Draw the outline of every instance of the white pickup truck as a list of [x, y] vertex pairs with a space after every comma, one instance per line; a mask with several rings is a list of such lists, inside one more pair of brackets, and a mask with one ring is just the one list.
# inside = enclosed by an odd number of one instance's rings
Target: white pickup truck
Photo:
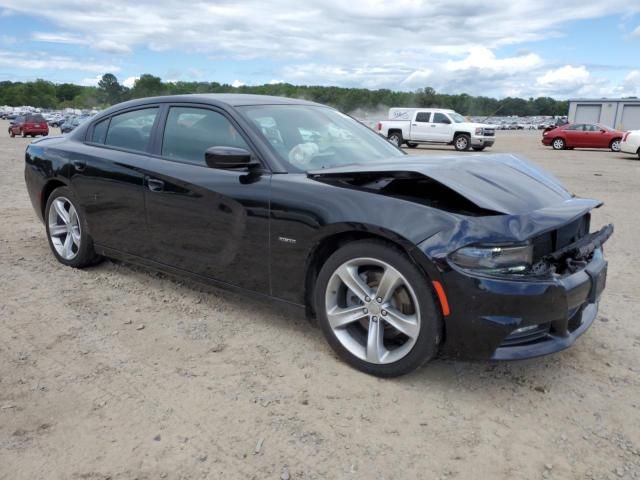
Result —
[[463, 116], [452, 110], [431, 108], [390, 108], [389, 113], [389, 120], [377, 122], [377, 132], [399, 147], [406, 143], [410, 148], [414, 148], [421, 143], [431, 143], [452, 144], [456, 150], [465, 151], [471, 148], [476, 151], [481, 151], [486, 147], [493, 146], [495, 139], [495, 127], [492, 125], [468, 122]]

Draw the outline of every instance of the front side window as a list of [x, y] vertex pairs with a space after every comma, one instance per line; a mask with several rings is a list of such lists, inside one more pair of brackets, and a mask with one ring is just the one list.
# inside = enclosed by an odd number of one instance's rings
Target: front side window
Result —
[[105, 139], [105, 145], [143, 152], [147, 149], [153, 125], [158, 111], [157, 107], [143, 109], [132, 111], [112, 116]]
[[254, 129], [268, 141], [290, 172], [299, 172], [317, 169], [334, 167], [350, 164], [366, 164], [395, 157], [402, 157], [404, 153], [392, 145], [382, 137], [369, 128], [348, 116], [328, 107], [305, 105], [258, 105], [237, 107], [252, 125]]
[[452, 120], [456, 123], [463, 123], [467, 122], [467, 119], [458, 113], [457, 112], [453, 112], [449, 114]]
[[584, 131], [585, 124], [574, 124], [574, 125], [570, 125], [565, 128], [565, 130], [572, 131]]
[[434, 115], [433, 123], [446, 124], [450, 124], [451, 120], [444, 114], [437, 111]]
[[418, 112], [416, 115], [416, 122], [430, 123], [431, 112]]
[[205, 166], [205, 152], [209, 147], [222, 146], [241, 148], [249, 150], [248, 146], [237, 130], [226, 117], [219, 113], [207, 109], [186, 107], [172, 107], [169, 111], [165, 128], [162, 145], [162, 156], [172, 159], [180, 160]]

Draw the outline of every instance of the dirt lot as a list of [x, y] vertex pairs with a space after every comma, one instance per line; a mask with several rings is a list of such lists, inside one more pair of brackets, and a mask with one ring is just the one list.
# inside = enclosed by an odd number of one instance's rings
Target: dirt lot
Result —
[[[520, 153], [553, 172], [578, 195], [604, 199], [606, 206], [594, 214], [594, 226], [614, 221], [617, 233], [607, 245], [610, 277], [598, 320], [573, 348], [554, 356], [511, 364], [472, 363], [437, 360], [418, 372], [396, 380], [381, 380], [356, 372], [337, 360], [317, 329], [310, 327], [303, 315], [189, 282], [110, 261], [83, 271], [63, 267], [51, 256], [44, 234], [27, 198], [23, 178], [23, 151], [30, 139], [8, 138], [5, 121], [0, 126], [0, 479], [214, 479], [223, 478], [432, 479], [640, 478], [640, 166], [640, 160], [606, 151], [553, 151], [539, 144], [540, 132], [499, 132], [495, 151]], [[420, 148], [412, 153], [452, 152], [447, 148]]]

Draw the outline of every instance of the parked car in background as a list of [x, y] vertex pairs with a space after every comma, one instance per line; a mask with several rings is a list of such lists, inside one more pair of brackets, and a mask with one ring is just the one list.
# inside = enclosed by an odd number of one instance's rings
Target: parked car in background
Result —
[[575, 197], [551, 175], [510, 154], [480, 155], [409, 156], [354, 119], [329, 107], [296, 99], [254, 95], [212, 94], [167, 96], [135, 100], [111, 107], [64, 136], [31, 142], [25, 154], [25, 180], [29, 196], [55, 258], [64, 265], [77, 268], [92, 265], [103, 256], [122, 259], [299, 306], [317, 320], [330, 345], [346, 362], [367, 373], [387, 377], [408, 373], [438, 354], [499, 360], [520, 359], [548, 354], [568, 347], [594, 323], [608, 270], [602, 247], [614, 230], [611, 224], [591, 233], [591, 210], [602, 205], [601, 201]]
[[625, 133], [623, 137], [622, 141], [620, 145], [620, 151], [626, 153], [633, 154], [637, 154], [640, 160], [640, 130], [633, 130]]
[[45, 119], [39, 114], [27, 114], [16, 117], [11, 123], [8, 129], [9, 135], [13, 137], [20, 135], [23, 137], [29, 136], [34, 137], [37, 135], [47, 136], [49, 132], [49, 128]]
[[452, 110], [432, 108], [390, 108], [389, 113], [389, 120], [378, 122], [376, 128], [378, 132], [392, 143], [399, 147], [406, 143], [410, 148], [414, 148], [421, 143], [444, 144], [453, 145], [456, 150], [463, 151], [471, 149], [481, 151], [495, 143], [495, 126], [487, 124], [469, 122], [466, 118]]
[[602, 125], [596, 124], [575, 123], [573, 124], [567, 124], [556, 128], [548, 129], [543, 132], [542, 143], [547, 146], [552, 146], [553, 149], [560, 150], [567, 148], [608, 148], [615, 152], [620, 151], [620, 145], [625, 132], [614, 130]]
[[90, 115], [81, 115], [77, 116], [73, 116], [60, 125], [60, 129], [63, 134], [69, 133], [75, 129], [76, 127], [80, 125], [91, 117]]

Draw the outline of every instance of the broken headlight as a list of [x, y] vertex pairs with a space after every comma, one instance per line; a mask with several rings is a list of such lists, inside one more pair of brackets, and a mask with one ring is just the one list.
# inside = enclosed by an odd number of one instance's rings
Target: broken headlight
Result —
[[522, 273], [529, 269], [532, 263], [533, 255], [533, 248], [531, 244], [522, 244], [524, 245], [506, 246], [472, 246], [464, 247], [452, 253], [450, 256], [451, 261], [462, 268], [481, 271], [488, 273]]

